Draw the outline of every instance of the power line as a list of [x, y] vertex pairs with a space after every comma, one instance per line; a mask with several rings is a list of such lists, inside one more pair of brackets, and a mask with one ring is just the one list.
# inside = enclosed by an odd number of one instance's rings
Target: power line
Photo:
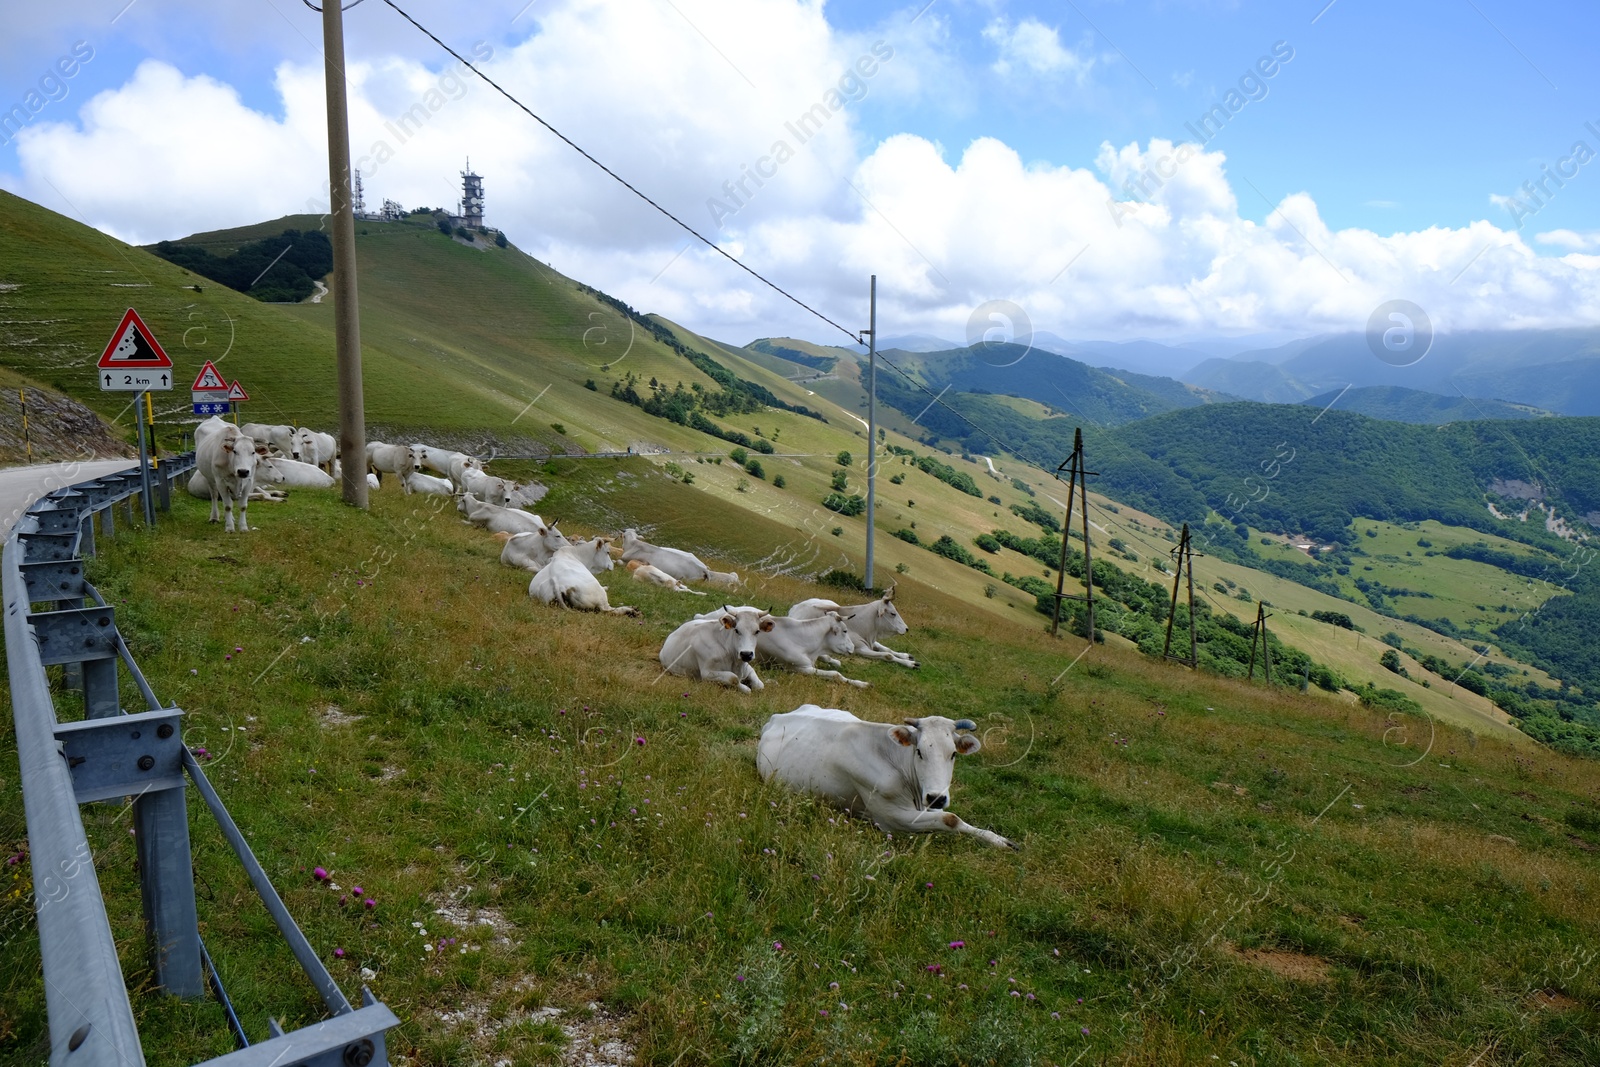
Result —
[[[554, 127], [419, 22], [392, 0], [382, 0], [420, 32], [465, 66], [514, 105], [633, 194], [706, 246], [748, 274], [821, 321], [840, 331], [857, 344], [861, 343], [859, 334], [849, 330], [762, 275], [701, 234]], [[916, 378], [879, 353], [878, 357], [889, 367], [919, 390], [933, 398], [933, 402], [1007, 452], [1043, 470], [1051, 470], [1047, 465], [1026, 455], [942, 400], [940, 396]]]

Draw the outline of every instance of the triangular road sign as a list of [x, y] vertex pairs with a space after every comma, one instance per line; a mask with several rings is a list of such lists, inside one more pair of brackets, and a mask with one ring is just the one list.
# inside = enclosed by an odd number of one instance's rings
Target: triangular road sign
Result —
[[249, 395], [244, 391], [239, 382], [235, 380], [228, 389], [228, 400], [235, 402], [244, 402], [250, 399]]
[[111, 338], [98, 362], [99, 369], [117, 370], [171, 368], [172, 362], [133, 308], [129, 308]]
[[217, 391], [228, 392], [229, 384], [223, 379], [210, 361], [206, 361], [202, 369], [191, 387], [191, 391]]

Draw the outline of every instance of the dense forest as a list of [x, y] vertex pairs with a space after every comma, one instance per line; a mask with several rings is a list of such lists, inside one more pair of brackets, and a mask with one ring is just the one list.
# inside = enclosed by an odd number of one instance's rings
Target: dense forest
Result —
[[333, 265], [331, 242], [321, 231], [303, 232], [287, 228], [279, 236], [245, 244], [228, 256], [218, 256], [202, 246], [162, 241], [151, 249], [155, 254], [181, 267], [262, 301], [271, 302], [299, 302], [315, 292], [315, 280], [327, 276]]

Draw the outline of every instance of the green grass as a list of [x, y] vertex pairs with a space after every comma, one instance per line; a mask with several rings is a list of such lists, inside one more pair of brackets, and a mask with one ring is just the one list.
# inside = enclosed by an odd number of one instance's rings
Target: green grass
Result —
[[[215, 754], [207, 769], [309, 938], [353, 997], [361, 966], [403, 1021], [389, 1048], [410, 1063], [557, 1062], [560, 1035], [528, 1014], [547, 1004], [582, 1014], [591, 1000], [618, 1014], [643, 1063], [1126, 1063], [1469, 1063], [1594, 1063], [1598, 988], [1582, 956], [1600, 937], [1592, 765], [1431, 723], [1198, 675], [1113, 648], [1082, 649], [907, 577], [898, 594], [922, 671], [853, 662], [870, 691], [771, 672], [760, 695], [657, 676], [660, 639], [705, 600], [647, 589], [614, 572], [612, 600], [641, 606], [642, 620], [567, 615], [527, 600], [527, 576], [498, 565], [498, 543], [427, 501], [382, 491], [364, 515], [315, 493], [252, 509], [256, 533], [226, 538], [186, 496], [159, 532], [120, 535], [91, 568], [159, 695], [186, 709], [187, 739]], [[884, 721], [930, 712], [977, 719], [986, 746], [958, 767], [953, 810], [1024, 844], [1016, 855], [949, 838], [893, 838], [756, 780], [752, 743], [766, 717], [809, 700]], [[753, 580], [742, 601], [782, 606], [824, 591], [758, 562], [797, 532], [628, 460], [563, 464], [540, 511], [579, 531], [649, 523]], [[302, 1024], [321, 1012], [200, 805], [192, 806], [204, 933], [253, 1039], [271, 1015]], [[186, 1063], [228, 1047], [215, 1006], [174, 1004], [147, 994], [126, 813], [105, 805], [85, 809], [152, 1065]], [[4, 902], [0, 1061], [35, 1060], [44, 1019], [24, 865]], [[344, 906], [308, 873], [318, 864], [379, 900], [372, 912]], [[20, 844], [24, 829], [16, 789], [0, 805], [0, 836]], [[1244, 956], [1275, 949], [1274, 969]]]

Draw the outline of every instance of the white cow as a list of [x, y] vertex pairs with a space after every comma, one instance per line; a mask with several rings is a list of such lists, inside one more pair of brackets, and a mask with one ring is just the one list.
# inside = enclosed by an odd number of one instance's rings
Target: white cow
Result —
[[866, 816], [886, 832], [919, 833], [933, 832], [969, 834], [998, 847], [1017, 848], [1017, 844], [989, 830], [974, 827], [947, 810], [956, 754], [973, 754], [982, 747], [979, 738], [968, 732], [977, 728], [972, 721], [933, 716], [904, 720], [902, 724], [864, 722], [846, 711], [806, 704], [791, 712], [773, 715], [763, 728], [757, 747], [757, 768], [764, 781], [776, 780], [795, 791], [816, 795], [854, 814]]
[[[555, 551], [571, 544], [554, 526], [542, 526], [538, 532], [517, 532], [499, 531], [494, 534], [504, 545], [500, 559], [504, 565], [536, 572], [548, 564]], [[592, 573], [601, 573], [593, 566], [588, 566]], [[609, 564], [609, 550], [605, 554]]]
[[211, 416], [195, 426], [193, 433], [193, 438], [197, 448], [205, 439], [221, 431], [232, 425], [217, 416]]
[[296, 439], [295, 427], [284, 425], [245, 423], [238, 427], [240, 433], [251, 438], [255, 442], [272, 447], [296, 460], [302, 459]]
[[384, 473], [391, 473], [401, 477], [410, 472], [420, 472], [422, 464], [414, 446], [388, 444], [372, 440], [366, 447], [366, 458], [369, 471], [376, 473], [380, 483]]
[[836, 670], [817, 668], [816, 663], [821, 657], [837, 667], [838, 661], [825, 654], [846, 655], [853, 649], [853, 636], [842, 618], [837, 613], [826, 613], [816, 619], [773, 618], [773, 626], [760, 632], [757, 643], [757, 659], [762, 662], [776, 662], [799, 673], [841, 681], [860, 688], [870, 687], [868, 682], [848, 678]]
[[634, 580], [681, 592], [704, 596], [708, 594], [690, 588], [678, 579], [654, 566], [637, 560], [632, 560], [627, 562], [627, 567]]
[[268, 465], [277, 475], [276, 482], [290, 488], [331, 488], [335, 483], [335, 478], [309, 462], [280, 457], [272, 457], [257, 468], [257, 481], [263, 480], [263, 474]]
[[[628, 606], [610, 607], [606, 590], [591, 572], [584, 551], [568, 546], [556, 551], [549, 562], [530, 580], [529, 595], [544, 602], [578, 610], [593, 611], [618, 615], [639, 616], [639, 609]], [[609, 561], [609, 553], [604, 551], [605, 558]]]
[[623, 531], [622, 542], [623, 546], [621, 558], [624, 562], [638, 560], [643, 563], [648, 563], [680, 580], [689, 581], [702, 581], [708, 579], [712, 573], [704, 562], [691, 553], [683, 550], [651, 544], [638, 537], [635, 529], [629, 528]]
[[488, 475], [479, 469], [471, 467], [462, 467], [459, 483], [460, 490], [475, 496], [480, 500], [503, 507], [509, 506], [515, 488], [514, 484], [504, 479]]
[[464, 454], [455, 451], [414, 442], [411, 447], [416, 450], [424, 468], [446, 477], [450, 475], [451, 464], [452, 460]]
[[865, 604], [844, 606], [825, 599], [815, 598], [792, 605], [788, 617], [802, 619], [815, 618], [827, 612], [837, 612], [844, 618], [854, 637], [853, 653], [867, 658], [887, 661], [915, 669], [920, 665], [912, 656], [889, 648], [880, 641], [881, 636], [906, 634], [908, 628], [893, 603], [894, 589], [892, 585], [879, 599]]
[[204, 474], [211, 502], [210, 522], [219, 522], [219, 500], [224, 503], [227, 513], [225, 532], [235, 532], [234, 506], [237, 501], [239, 512], [237, 531], [248, 532], [247, 507], [253, 486], [258, 453], [265, 456], [266, 444], [258, 444], [235, 427], [227, 426], [222, 431], [211, 433], [197, 446], [197, 471]]
[[403, 474], [402, 480], [407, 492], [430, 495], [453, 496], [456, 489], [448, 479], [436, 477], [414, 471]]
[[557, 522], [546, 523], [536, 514], [519, 509], [501, 507], [482, 501], [469, 493], [458, 498], [458, 509], [465, 515], [468, 522], [485, 528], [495, 533], [516, 533], [521, 532], [538, 533], [547, 525], [553, 528]]
[[[253, 478], [253, 486], [248, 495], [250, 501], [281, 503], [287, 501], [287, 493], [278, 490], [265, 488], [266, 485], [283, 484], [285, 480], [279, 465], [291, 462], [280, 457], [258, 455]], [[208, 501], [212, 499], [210, 484], [203, 473], [196, 468], [188, 482], [187, 491], [195, 498]]]
[[464, 489], [461, 479], [463, 472], [467, 469], [483, 470], [483, 461], [476, 457], [462, 453], [454, 453], [448, 463], [446, 474], [458, 489]]
[[672, 674], [714, 681], [746, 693], [765, 688], [753, 667], [758, 634], [773, 627], [773, 617], [757, 609], [725, 611], [712, 618], [697, 618], [684, 623], [666, 638], [659, 655], [664, 670]]
[[332, 435], [313, 430], [307, 427], [299, 427], [294, 432], [302, 454], [297, 458], [301, 461], [321, 467], [327, 470], [337, 456], [338, 446], [336, 438]]

